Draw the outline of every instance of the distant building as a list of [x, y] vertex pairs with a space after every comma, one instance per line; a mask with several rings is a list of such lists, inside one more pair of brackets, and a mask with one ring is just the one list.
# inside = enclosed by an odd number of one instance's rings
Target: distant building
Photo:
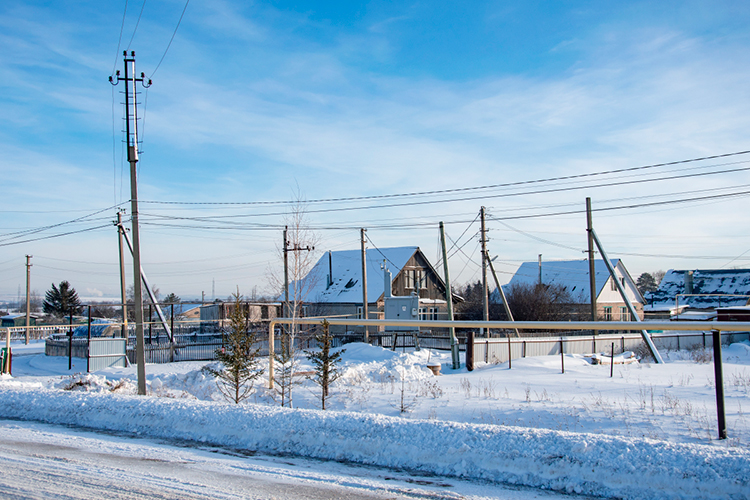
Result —
[[[207, 328], [213, 325], [220, 327], [224, 327], [228, 326], [230, 317], [234, 307], [234, 302], [218, 302], [200, 306], [199, 311], [199, 316], [202, 328]], [[280, 316], [281, 308], [279, 303], [251, 302], [242, 302], [241, 305], [245, 310], [248, 323], [263, 323]]]
[[[17, 327], [26, 325], [26, 313], [20, 313], [18, 314], [9, 314], [5, 316], [0, 317], [0, 319], [2, 322], [1, 327]], [[30, 325], [36, 325], [37, 319], [35, 315], [30, 315], [29, 321]]]
[[[585, 259], [580, 260], [556, 261], [543, 261], [540, 268], [539, 261], [524, 262], [504, 288], [506, 294], [514, 284], [527, 284], [534, 285], [540, 282], [546, 285], [558, 285], [568, 292], [576, 304], [590, 304], [589, 262]], [[631, 319], [626, 303], [622, 298], [603, 260], [599, 259], [594, 261], [596, 291], [597, 317], [598, 321], [630, 321]], [[628, 298], [641, 319], [643, 319], [644, 298], [638, 290], [634, 281], [620, 259], [611, 259], [611, 263], [617, 277], [624, 289]], [[591, 318], [580, 318], [587, 321]], [[496, 291], [492, 297], [498, 296]]]
[[666, 273], [657, 290], [646, 295], [647, 300], [646, 311], [649, 316], [676, 319], [712, 319], [716, 317], [715, 311], [720, 308], [732, 308], [747, 305], [750, 297], [750, 269], [721, 269], [719, 270], [670, 270]]
[[[394, 296], [408, 296], [414, 294], [419, 297], [419, 317], [424, 320], [444, 319], [447, 308], [445, 284], [421, 250], [417, 247], [392, 247], [390, 248], [368, 249], [366, 253], [368, 318], [375, 319], [383, 317], [384, 299], [386, 287], [390, 287], [390, 294]], [[300, 283], [290, 283], [290, 298], [297, 285], [302, 296], [301, 315], [306, 316], [344, 316], [361, 319], [363, 311], [362, 262], [360, 249], [326, 252]], [[351, 327], [347, 330], [361, 331], [364, 329]], [[278, 299], [284, 301], [283, 293]]]

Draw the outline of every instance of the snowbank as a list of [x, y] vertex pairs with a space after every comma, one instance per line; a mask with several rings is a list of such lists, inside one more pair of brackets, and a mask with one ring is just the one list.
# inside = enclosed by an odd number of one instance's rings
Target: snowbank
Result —
[[7, 385], [0, 388], [0, 417], [79, 426], [150, 437], [193, 441], [234, 448], [346, 461], [529, 486], [611, 498], [643, 499], [664, 498], [689, 499], [693, 498], [750, 499], [750, 451], [708, 445], [671, 443], [641, 438], [630, 438], [539, 429], [426, 420], [415, 420], [379, 415], [289, 409], [250, 405], [238, 405], [191, 400], [131, 396], [108, 393], [76, 392]]

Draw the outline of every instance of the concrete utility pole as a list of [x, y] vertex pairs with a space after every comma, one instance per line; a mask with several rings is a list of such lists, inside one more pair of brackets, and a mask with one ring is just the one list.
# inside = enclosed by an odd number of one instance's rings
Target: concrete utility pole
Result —
[[127, 306], [125, 270], [124, 251], [124, 247], [123, 243], [125, 230], [122, 224], [122, 218], [123, 210], [119, 210], [117, 213], [117, 220], [116, 224], [118, 228], [118, 244], [120, 265], [121, 296], [123, 323], [121, 329], [121, 337], [127, 339], [128, 335], [127, 312]]
[[[482, 289], [483, 321], [489, 321], [488, 289], [487, 278], [487, 249], [486, 245], [487, 241], [486, 237], [485, 214], [485, 208], [483, 205], [480, 209], [481, 227], [480, 235], [482, 258]], [[489, 339], [489, 329], [487, 329], [486, 335]], [[480, 336], [482, 333], [483, 327], [480, 330]]]
[[[590, 197], [586, 197], [586, 204], [587, 224], [588, 246], [589, 273], [590, 289], [591, 317], [591, 321], [597, 321], [597, 312], [596, 297], [597, 293], [595, 271], [594, 239], [593, 234], [592, 212], [591, 207], [591, 201]], [[596, 334], [596, 330], [592, 333]]]
[[30, 327], [30, 267], [33, 265], [29, 263], [33, 255], [26, 255], [26, 305], [25, 326], [26, 324], [25, 333], [25, 344], [28, 345], [30, 340], [30, 335], [29, 331]]
[[[439, 225], [443, 257], [444, 272], [445, 280], [448, 321], [453, 321], [452, 293], [450, 284], [448, 260], [447, 256], [445, 232], [442, 220]], [[451, 345], [452, 365], [453, 369], [460, 369], [459, 347], [454, 327], [449, 327], [449, 332]]]
[[[362, 319], [368, 320], [368, 307], [367, 284], [366, 261], [366, 235], [365, 237], [366, 229], [361, 227], [361, 249], [362, 271], [362, 280], [363, 300]], [[364, 342], [369, 344], [369, 331], [367, 326], [364, 327]]]
[[138, 128], [136, 83], [140, 82], [145, 89], [151, 85], [151, 80], [146, 81], [144, 73], [136, 78], [135, 63], [135, 52], [131, 50], [129, 58], [127, 51], [124, 51], [124, 77], [117, 71], [116, 76], [108, 78], [111, 84], [116, 85], [123, 80], [125, 87], [125, 98], [127, 155], [130, 166], [131, 196], [131, 210], [132, 224], [134, 272], [134, 299], [136, 330], [136, 356], [138, 383], [138, 395], [146, 395], [145, 350], [143, 323], [143, 310], [140, 247], [139, 224], [138, 220], [139, 216], [137, 194]]

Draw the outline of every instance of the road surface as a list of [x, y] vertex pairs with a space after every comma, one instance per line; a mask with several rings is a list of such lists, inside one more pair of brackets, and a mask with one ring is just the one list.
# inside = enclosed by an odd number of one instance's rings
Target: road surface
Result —
[[78, 500], [121, 499], [203, 500], [212, 499], [462, 499], [497, 498], [519, 500], [563, 498], [560, 494], [535, 490], [515, 489], [493, 484], [480, 484], [448, 478], [416, 475], [408, 472], [299, 458], [249, 454], [190, 443], [163, 442], [97, 433], [82, 429], [27, 422], [0, 420], [0, 497], [7, 499], [74, 499]]

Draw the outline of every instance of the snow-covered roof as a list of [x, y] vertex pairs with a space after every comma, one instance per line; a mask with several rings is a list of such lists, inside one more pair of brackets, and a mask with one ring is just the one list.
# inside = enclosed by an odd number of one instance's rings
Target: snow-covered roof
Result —
[[[300, 288], [303, 292], [305, 302], [320, 303], [362, 303], [362, 283], [361, 250], [330, 251], [330, 274], [332, 274], [332, 283], [328, 287], [329, 265], [329, 252], [323, 255], [304, 279]], [[394, 279], [409, 260], [419, 249], [418, 247], [394, 247], [392, 248], [368, 249], [366, 253], [367, 273], [367, 288], [368, 302], [375, 302], [384, 293], [384, 272], [381, 268], [384, 260]], [[294, 284], [290, 284], [290, 295], [291, 297]], [[284, 300], [282, 295], [279, 300]]]
[[[648, 303], [653, 304], [654, 308], [661, 306], [675, 307], [676, 295], [688, 293], [688, 287], [686, 287], [686, 275], [692, 271], [692, 294], [711, 294], [750, 295], [750, 269], [722, 269], [720, 270], [670, 270], [666, 273], [657, 290], [651, 294], [647, 294]], [[720, 307], [728, 307], [743, 306], [748, 303], [748, 297], [691, 296], [679, 296], [679, 304], [699, 309], [712, 309]]]
[[[541, 266], [542, 274], [542, 282], [547, 285], [560, 285], [576, 300], [582, 302], [590, 302], [589, 264], [587, 259], [581, 260], [555, 261], [543, 261]], [[523, 262], [504, 289], [507, 291], [513, 284], [523, 284], [534, 285], [539, 282], [539, 261]], [[598, 258], [595, 262], [596, 293], [598, 298], [610, 276], [605, 262]], [[630, 280], [629, 275], [620, 264], [620, 259], [611, 259], [612, 266], [616, 268], [620, 267], [620, 271]]]

